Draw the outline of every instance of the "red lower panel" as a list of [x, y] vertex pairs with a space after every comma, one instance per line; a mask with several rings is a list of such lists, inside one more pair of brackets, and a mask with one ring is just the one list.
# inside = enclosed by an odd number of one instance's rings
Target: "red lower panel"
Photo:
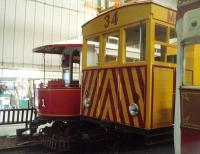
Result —
[[181, 131], [181, 153], [184, 154], [199, 154], [200, 152], [200, 131], [186, 128], [182, 128]]
[[56, 117], [63, 116], [76, 116], [80, 115], [80, 88], [41, 88], [38, 90], [39, 108], [39, 115], [46, 116], [51, 116], [49, 117], [56, 116]]

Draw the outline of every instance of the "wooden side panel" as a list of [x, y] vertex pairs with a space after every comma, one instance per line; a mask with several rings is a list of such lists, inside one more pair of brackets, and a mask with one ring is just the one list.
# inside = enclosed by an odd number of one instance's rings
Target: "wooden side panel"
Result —
[[200, 104], [199, 100], [200, 96], [200, 89], [193, 89], [185, 88], [180, 90], [181, 94], [181, 148], [182, 154], [194, 154], [199, 153], [200, 149], [200, 116], [199, 112]]
[[[90, 116], [96, 118], [97, 118], [98, 108], [98, 103], [100, 100], [100, 96], [98, 94], [99, 86], [98, 79], [99, 77], [98, 70], [88, 70], [83, 72], [82, 89], [82, 97], [81, 110], [81, 114], [86, 116]], [[83, 103], [85, 98], [86, 98], [86, 92], [88, 92], [88, 97], [90, 98], [90, 102], [91, 102], [90, 108], [85, 108]]]
[[196, 129], [200, 130], [200, 111], [199, 113], [200, 104], [199, 100], [200, 96], [200, 89], [187, 89], [183, 88], [185, 89], [181, 89], [181, 126], [184, 127], [189, 128]]
[[80, 88], [69, 88], [65, 87], [67, 88], [39, 88], [38, 91], [38, 99], [39, 103], [38, 110], [40, 116], [54, 117], [75, 116], [79, 116], [80, 114], [80, 92], [81, 92]]
[[[82, 115], [100, 120], [123, 124], [128, 126], [140, 128], [144, 128], [145, 121], [146, 89], [146, 66], [128, 66], [130, 67], [108, 68], [98, 70], [88, 70], [84, 71], [83, 75], [82, 94]], [[129, 104], [135, 103], [138, 105], [139, 111], [138, 115], [134, 116], [130, 115], [129, 110]], [[86, 91], [90, 92], [89, 93], [89, 98], [91, 101], [91, 107], [84, 107], [84, 100], [86, 97]]]
[[[145, 119], [146, 95], [146, 67], [143, 67], [139, 66], [137, 67], [129, 67], [120, 69], [120, 92], [119, 111], [120, 123], [134, 127], [140, 128], [144, 128]], [[135, 116], [131, 116], [128, 109], [129, 109], [130, 104], [135, 103], [137, 104], [139, 109], [139, 113]]]
[[174, 108], [173, 110], [174, 104], [174, 96], [173, 94], [175, 86], [174, 82], [175, 80], [175, 69], [173, 68], [165, 68], [157, 66], [154, 66], [153, 69], [153, 82], [152, 93], [153, 91], [152, 98], [152, 128], [158, 128], [172, 126], [173, 122], [173, 115]]

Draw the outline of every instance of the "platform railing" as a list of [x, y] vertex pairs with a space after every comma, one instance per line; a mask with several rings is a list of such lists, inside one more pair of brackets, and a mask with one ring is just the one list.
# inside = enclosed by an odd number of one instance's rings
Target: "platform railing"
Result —
[[0, 110], [0, 125], [16, 124], [25, 123], [26, 123], [26, 124], [31, 122], [31, 121], [35, 120], [37, 114], [37, 110], [34, 108], [30, 108], [26, 109], [8, 109]]

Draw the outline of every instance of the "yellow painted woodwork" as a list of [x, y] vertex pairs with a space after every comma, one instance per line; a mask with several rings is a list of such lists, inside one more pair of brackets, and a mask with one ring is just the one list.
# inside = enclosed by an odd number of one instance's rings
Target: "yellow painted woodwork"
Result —
[[167, 46], [167, 56], [170, 55], [176, 55], [177, 50], [176, 47], [176, 46], [171, 47], [173, 46]]
[[[141, 119], [144, 123], [143, 129], [151, 129], [172, 126], [173, 122], [173, 92], [174, 76], [175, 64], [171, 64], [166, 62], [162, 62], [154, 61], [154, 43], [166, 46], [167, 51], [166, 56], [172, 55], [176, 55], [176, 46], [169, 44], [169, 41], [163, 42], [155, 41], [155, 23], [158, 23], [167, 27], [167, 39], [169, 39], [169, 29], [174, 28], [176, 13], [174, 10], [153, 3], [149, 3], [133, 4], [129, 4], [101, 14], [87, 23], [83, 25], [82, 30], [84, 40], [94, 36], [100, 35], [100, 52], [99, 54], [100, 58], [99, 65], [94, 67], [86, 67], [86, 58], [87, 48], [85, 43], [83, 46], [83, 68], [83, 72], [89, 71], [94, 72], [97, 68], [98, 72], [98, 85], [95, 91], [94, 103], [97, 103], [97, 111], [93, 117], [95, 109], [94, 105], [93, 105], [90, 112], [85, 110], [85, 116], [89, 116], [95, 118], [99, 118], [100, 114], [102, 114], [102, 120], [107, 120], [114, 121], [114, 117], [116, 116], [118, 123], [131, 126], [131, 120], [135, 128], [142, 128], [140, 121]], [[143, 61], [126, 62], [125, 58], [126, 54], [125, 39], [126, 38], [125, 29], [126, 28], [132, 25], [138, 25], [145, 22], [146, 26], [145, 60]], [[112, 32], [116, 32], [116, 31], [120, 32], [118, 62], [104, 62], [104, 52], [105, 41], [104, 36]], [[130, 74], [128, 74], [128, 70], [130, 67], [135, 91], [139, 97], [138, 104], [141, 114], [131, 118], [128, 109], [129, 105], [134, 102], [133, 99], [133, 92], [131, 91]], [[110, 96], [103, 102], [104, 96], [106, 96], [106, 89], [109, 82], [111, 86], [111, 93], [114, 99], [114, 108], [117, 115], [113, 115], [113, 112], [111, 108], [111, 98]], [[116, 90], [113, 79], [112, 70], [116, 71], [117, 83], [117, 88]], [[141, 80], [146, 84], [143, 88], [145, 89], [144, 95], [145, 99], [143, 98], [141, 88], [140, 86]], [[97, 93], [100, 92], [100, 100], [97, 102]], [[104, 80], [102, 80], [104, 72], [106, 72], [106, 76]], [[102, 91], [98, 91], [100, 86], [103, 86]], [[123, 86], [127, 89], [127, 93], [123, 90]], [[124, 84], [122, 84], [122, 77], [125, 79]], [[86, 86], [93, 83], [87, 82]], [[103, 108], [103, 103], [105, 102], [105, 107]], [[125, 100], [125, 96], [129, 98]], [[119, 116], [125, 117], [123, 119]], [[124, 120], [124, 123], [121, 122]]]
[[164, 127], [171, 126], [173, 121], [173, 103], [170, 102], [173, 102], [173, 90], [174, 78], [173, 80], [174, 74], [174, 69], [172, 68], [164, 68], [156, 67], [154, 68], [154, 72], [153, 95], [153, 119], [152, 124], [153, 122], [152, 128], [159, 128]]
[[199, 44], [197, 45], [189, 45], [185, 47], [185, 53], [184, 51], [185, 57], [185, 62], [184, 79], [184, 85], [189, 85], [200, 86], [200, 80], [199, 76], [200, 72], [200, 46]]

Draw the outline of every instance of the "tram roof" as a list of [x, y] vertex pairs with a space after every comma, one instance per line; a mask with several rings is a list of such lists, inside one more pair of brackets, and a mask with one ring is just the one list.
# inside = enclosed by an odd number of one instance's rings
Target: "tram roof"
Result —
[[65, 40], [67, 41], [63, 41], [51, 44], [45, 45], [38, 47], [35, 48], [31, 51], [38, 53], [56, 54], [62, 54], [63, 50], [63, 49], [68, 48], [81, 48], [82, 46], [82, 41], [80, 40]]
[[81, 26], [83, 27], [92, 21], [100, 16], [101, 16], [109, 12], [120, 9], [126, 7], [134, 5], [150, 4], [152, 4], [150, 3], [154, 4], [164, 7], [168, 9], [173, 9], [171, 10], [177, 11], [177, 7], [171, 6], [173, 5], [168, 5], [165, 3], [161, 2], [158, 0], [133, 0], [129, 2], [121, 5], [121, 6], [116, 8], [112, 8], [103, 12], [99, 14], [95, 17], [84, 24]]

